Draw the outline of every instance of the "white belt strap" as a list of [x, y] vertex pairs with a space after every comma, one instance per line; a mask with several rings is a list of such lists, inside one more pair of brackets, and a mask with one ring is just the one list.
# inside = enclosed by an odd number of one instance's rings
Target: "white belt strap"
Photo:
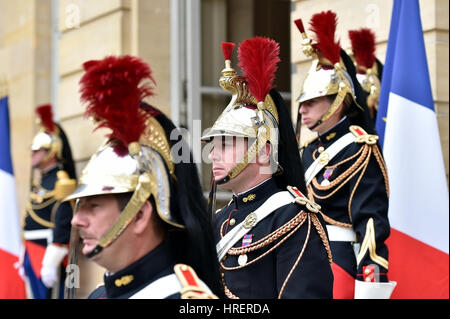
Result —
[[24, 231], [24, 238], [27, 240], [36, 240], [45, 239], [47, 240], [47, 244], [52, 243], [53, 239], [53, 230], [51, 229], [40, 229], [38, 230], [28, 230]]
[[335, 156], [343, 149], [347, 146], [354, 142], [356, 138], [353, 133], [349, 132], [340, 138], [320, 154], [318, 158], [309, 166], [305, 173], [305, 177], [306, 185], [309, 185], [314, 177], [326, 166], [331, 159]]
[[130, 297], [129, 299], [163, 299], [167, 297], [176, 293], [180, 292], [182, 287], [180, 282], [175, 274], [171, 274], [160, 278], [153, 282], [148, 285]]
[[329, 241], [335, 241], [352, 242], [356, 242], [356, 234], [353, 229], [339, 226], [331, 225], [326, 225], [327, 230], [329, 239]]
[[288, 204], [293, 202], [295, 197], [287, 191], [282, 191], [274, 194], [270, 197], [257, 209], [252, 213], [249, 214], [244, 221], [239, 224], [232, 230], [223, 237], [216, 246], [216, 250], [218, 255], [219, 262], [224, 257], [226, 253], [232, 246], [255, 226], [259, 222], [276, 210], [281, 207]]

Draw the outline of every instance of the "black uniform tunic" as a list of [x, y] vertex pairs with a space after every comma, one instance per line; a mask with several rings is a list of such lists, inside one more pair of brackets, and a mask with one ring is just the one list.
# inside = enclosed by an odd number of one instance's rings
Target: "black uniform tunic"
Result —
[[[325, 219], [328, 224], [341, 225], [338, 223], [343, 223], [354, 230], [360, 243], [366, 238], [367, 245], [360, 246], [363, 251], [358, 265], [352, 243], [340, 241], [330, 241], [332, 250], [333, 261], [354, 278], [363, 280], [362, 268], [370, 264], [378, 266], [379, 278], [383, 282], [387, 281], [387, 269], [388, 251], [385, 241], [389, 235], [390, 229], [387, 213], [388, 209], [388, 181], [383, 159], [376, 143], [372, 145], [353, 142], [338, 153], [315, 177], [308, 188], [309, 193], [314, 195], [314, 201], [321, 206], [321, 211], [326, 215]], [[319, 148], [323, 146], [325, 150], [342, 136], [350, 132], [349, 128], [351, 124], [347, 117], [334, 127], [306, 146], [302, 152], [302, 160], [306, 170], [319, 155]], [[371, 233], [366, 233], [369, 228]], [[371, 235], [374, 231], [374, 239]], [[373, 253], [369, 252], [373, 247]]]
[[[324, 230], [319, 225], [323, 225], [320, 215], [308, 212], [306, 208], [297, 204], [291, 203], [278, 209], [255, 225], [247, 234], [247, 239], [241, 239], [233, 247], [238, 248], [247, 244], [251, 235], [251, 242], [255, 243], [270, 234], [274, 235], [275, 239], [256, 250], [247, 253], [247, 263], [242, 267], [238, 262], [239, 256], [230, 255], [230, 249], [222, 260], [221, 267], [223, 281], [227, 295], [231, 298], [332, 298], [333, 277], [327, 248], [328, 244]], [[215, 215], [215, 227], [218, 241], [260, 206], [272, 195], [284, 189], [279, 189], [273, 177], [256, 187], [243, 193], [233, 197], [230, 203]], [[304, 224], [297, 224], [290, 230], [282, 227], [303, 210]], [[275, 231], [285, 229], [285, 234], [276, 235]], [[323, 230], [321, 238], [316, 226]]]

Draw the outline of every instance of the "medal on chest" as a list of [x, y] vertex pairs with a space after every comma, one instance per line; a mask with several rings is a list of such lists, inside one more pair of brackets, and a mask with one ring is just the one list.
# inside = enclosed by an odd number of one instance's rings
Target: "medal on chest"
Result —
[[[251, 244], [252, 240], [253, 234], [245, 234], [242, 240], [242, 246], [240, 247], [245, 247]], [[248, 258], [247, 254], [241, 254], [238, 258], [238, 263], [241, 267], [242, 266], [246, 265]]]
[[326, 186], [330, 185], [330, 183], [329, 178], [330, 178], [332, 174], [334, 169], [333, 168], [330, 168], [326, 169], [323, 175], [323, 180], [320, 185], [322, 186]]

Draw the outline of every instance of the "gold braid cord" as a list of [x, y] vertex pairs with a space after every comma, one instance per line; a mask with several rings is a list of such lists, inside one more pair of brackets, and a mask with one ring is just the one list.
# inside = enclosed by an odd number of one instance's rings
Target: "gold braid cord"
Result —
[[[334, 169], [343, 164], [353, 159], [356, 159], [354, 163], [345, 171], [327, 185], [324, 186], [319, 184], [316, 177], [312, 178], [312, 182], [308, 187], [308, 195], [311, 200], [314, 200], [315, 198], [323, 200], [331, 197], [354, 177], [359, 173], [360, 173], [353, 189], [352, 189], [348, 204], [348, 214], [351, 222], [352, 221], [351, 208], [353, 197], [360, 182], [369, 164], [372, 153], [376, 159], [384, 178], [386, 191], [389, 196], [389, 186], [386, 166], [379, 150], [376, 144], [363, 144], [359, 151], [353, 155], [333, 165], [324, 167], [325, 170], [330, 168]], [[334, 225], [350, 228], [353, 226], [350, 224], [339, 222], [322, 213], [322, 215], [327, 223]], [[320, 196], [314, 191], [315, 189], [321, 191], [330, 191], [327, 195]], [[316, 153], [315, 151], [313, 154], [313, 160], [314, 158]]]
[[[324, 245], [327, 252], [330, 265], [332, 260], [331, 250], [329, 244], [326, 234], [316, 215], [313, 213], [307, 213], [302, 210], [294, 217], [276, 230], [257, 241], [245, 247], [233, 248], [228, 250], [227, 254], [236, 256], [259, 250], [260, 249], [267, 246], [272, 243], [281, 238], [275, 245], [259, 256], [242, 266], [228, 267], [227, 268], [221, 260], [220, 265], [223, 270], [229, 271], [242, 269], [258, 261], [266, 256], [278, 247], [303, 226], [306, 220], [308, 220], [308, 228], [306, 238], [298, 257], [290, 271], [286, 277], [280, 290], [278, 297], [280, 299], [290, 278], [300, 261], [308, 244], [311, 230], [311, 222], [312, 222]], [[227, 286], [224, 279], [224, 275], [222, 272], [222, 282], [224, 287], [225, 295], [231, 299], [238, 299], [240, 298], [233, 294]], [[221, 226], [221, 237], [223, 237], [223, 228], [227, 221], [224, 221]]]
[[[45, 227], [48, 228], [54, 228], [55, 226], [55, 224], [53, 222], [49, 221], [46, 220], [37, 215], [35, 211], [33, 210], [35, 209], [32, 204], [28, 201], [26, 204], [26, 210], [28, 215], [36, 222], [40, 225]], [[52, 203], [56, 201], [49, 200], [48, 202], [52, 201]], [[45, 206], [44, 207], [51, 205], [49, 204]]]
[[276, 244], [264, 253], [259, 256], [251, 261], [242, 266], [228, 267], [224, 265], [222, 261], [220, 263], [221, 267], [225, 270], [229, 271], [232, 270], [236, 270], [244, 268], [252, 264], [261, 259], [270, 253], [279, 246], [286, 240], [302, 226], [307, 217], [307, 213], [302, 211], [289, 221], [279, 228], [261, 239], [249, 245], [244, 247], [234, 248], [230, 248], [227, 253], [229, 255], [235, 255], [235, 256], [255, 251], [267, 246], [268, 245], [279, 239], [284, 235], [286, 235]]
[[[31, 198], [27, 202], [25, 207], [27, 214], [37, 223], [42, 226], [48, 228], [55, 228], [54, 217], [57, 209], [60, 203], [55, 196], [55, 192], [48, 190], [44, 188], [39, 184], [35, 184], [33, 185], [41, 191], [39, 193], [44, 192], [43, 195], [36, 193], [30, 191], [29, 197]], [[36, 210], [44, 209], [54, 203], [56, 203], [52, 208], [50, 220], [47, 220], [39, 216], [35, 211]]]

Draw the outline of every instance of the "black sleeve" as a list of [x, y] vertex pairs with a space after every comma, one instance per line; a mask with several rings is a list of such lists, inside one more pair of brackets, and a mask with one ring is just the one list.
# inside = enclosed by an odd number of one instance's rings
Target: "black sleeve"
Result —
[[63, 202], [58, 206], [55, 216], [55, 227], [53, 230], [53, 242], [60, 244], [68, 244], [70, 239], [71, 225], [71, 220], [73, 215], [72, 208], [69, 202]]
[[[374, 264], [379, 267], [380, 281], [387, 281], [388, 259], [388, 250], [385, 242], [390, 233], [390, 227], [388, 219], [388, 198], [385, 179], [383, 172], [374, 154], [372, 154], [369, 163], [360, 180], [358, 181], [359, 174], [352, 180], [350, 189], [355, 191], [351, 204], [351, 213], [354, 229], [361, 239], [361, 245], [359, 253], [357, 257], [357, 279], [363, 280], [362, 271], [362, 267], [370, 264]], [[373, 145], [371, 150], [375, 152], [376, 145]]]

